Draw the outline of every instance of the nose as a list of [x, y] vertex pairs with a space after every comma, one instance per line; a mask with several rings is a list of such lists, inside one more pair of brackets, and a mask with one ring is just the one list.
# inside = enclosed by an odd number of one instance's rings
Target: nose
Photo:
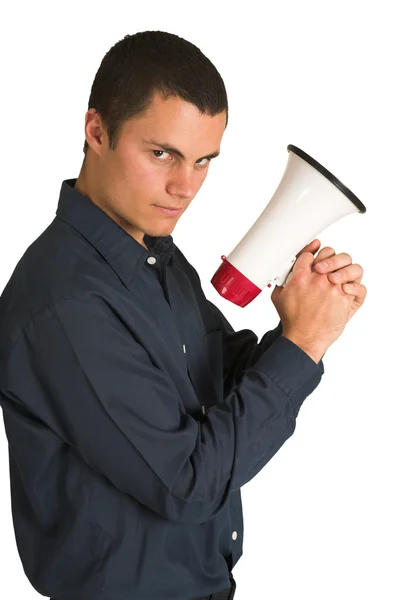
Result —
[[190, 166], [180, 165], [171, 172], [167, 184], [167, 192], [173, 196], [178, 196], [187, 200], [192, 199], [196, 192], [196, 183], [194, 170]]

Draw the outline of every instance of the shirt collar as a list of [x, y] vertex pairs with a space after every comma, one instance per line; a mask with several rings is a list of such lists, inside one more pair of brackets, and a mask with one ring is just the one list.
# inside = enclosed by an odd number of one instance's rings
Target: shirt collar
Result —
[[176, 247], [171, 236], [151, 236], [144, 233], [144, 241], [149, 251], [129, 234], [103, 210], [82, 194], [74, 187], [77, 178], [67, 179], [62, 182], [56, 214], [58, 218], [66, 222], [81, 234], [103, 256], [123, 282], [129, 289], [134, 283], [140, 270], [149, 256], [154, 255], [168, 263], [173, 260], [173, 254]]

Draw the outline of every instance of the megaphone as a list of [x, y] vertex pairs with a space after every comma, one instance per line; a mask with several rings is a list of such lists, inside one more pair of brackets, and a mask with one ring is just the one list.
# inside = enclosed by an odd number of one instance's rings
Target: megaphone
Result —
[[247, 233], [228, 256], [221, 255], [222, 263], [211, 279], [212, 284], [221, 296], [241, 307], [245, 307], [260, 294], [264, 287], [274, 285], [284, 286], [295, 261], [297, 253], [328, 226], [349, 214], [356, 212], [365, 213], [367, 208], [357, 197], [330, 172], [309, 155], [294, 145], [288, 145], [287, 149], [289, 154], [285, 172], [275, 193], [259, 217]]

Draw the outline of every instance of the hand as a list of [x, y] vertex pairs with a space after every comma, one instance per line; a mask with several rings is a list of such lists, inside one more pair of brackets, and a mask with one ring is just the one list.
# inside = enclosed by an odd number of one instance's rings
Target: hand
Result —
[[[358, 264], [352, 264], [352, 257], [346, 253], [341, 253], [336, 255], [334, 250], [328, 247], [321, 249], [314, 261], [313, 270], [321, 274], [325, 274], [330, 282], [334, 284], [341, 284], [343, 291], [355, 297], [354, 298], [351, 308], [349, 319], [351, 319], [364, 302], [367, 294], [367, 288], [361, 282], [364, 272], [362, 267]], [[321, 266], [324, 262], [328, 263], [326, 267]], [[341, 276], [337, 279], [335, 275]]]
[[285, 286], [276, 286], [271, 296], [272, 301], [282, 321], [282, 336], [291, 340], [306, 352], [317, 364], [330, 345], [340, 336], [348, 321], [354, 297], [344, 292], [341, 285], [332, 284], [326, 275], [312, 270], [314, 259], [313, 253], [305, 251], [300, 253], [286, 282]]
[[[341, 285], [344, 292], [354, 297], [353, 303], [350, 311], [349, 320], [354, 315], [364, 302], [367, 294], [367, 288], [361, 282], [363, 274], [363, 268], [357, 264], [353, 265], [351, 256], [345, 253], [341, 253], [336, 255], [334, 249], [327, 247], [323, 247], [319, 252], [314, 261], [313, 267], [313, 271], [326, 275], [331, 283]], [[320, 245], [320, 241], [316, 239], [302, 249], [297, 256], [297, 258], [304, 252], [310, 252], [314, 255]], [[341, 278], [335, 279], [333, 274], [339, 274]], [[327, 262], [327, 267], [322, 267], [322, 262]]]

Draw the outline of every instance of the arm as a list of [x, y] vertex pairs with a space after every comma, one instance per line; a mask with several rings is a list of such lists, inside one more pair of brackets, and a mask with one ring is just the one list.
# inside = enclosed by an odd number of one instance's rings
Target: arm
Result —
[[192, 289], [197, 299], [198, 305], [203, 313], [203, 319], [204, 323], [213, 322], [213, 329], [220, 329], [222, 334], [223, 369], [224, 377], [224, 390], [227, 395], [241, 380], [246, 370], [252, 367], [264, 353], [282, 333], [282, 326], [281, 321], [274, 330], [266, 332], [258, 343], [258, 336], [250, 329], [235, 330], [218, 307], [206, 297], [202, 288], [199, 274], [192, 264], [180, 253], [180, 257], [186, 267], [185, 271], [191, 282]]
[[226, 393], [240, 382], [246, 370], [254, 366], [263, 353], [267, 350], [282, 333], [282, 325], [280, 320], [276, 328], [265, 333], [259, 342], [257, 336], [253, 331], [246, 329], [235, 331], [232, 326], [218, 307], [208, 300], [207, 301], [208, 305], [212, 313], [222, 332], [222, 336], [224, 381], [224, 389]]
[[106, 305], [67, 298], [35, 314], [23, 330], [8, 356], [0, 375], [1, 389], [4, 399], [20, 404], [64, 440], [95, 471], [108, 479], [114, 486], [170, 521], [189, 523], [199, 523], [213, 518], [228, 499], [229, 492], [240, 488], [264, 466], [294, 431], [296, 417], [303, 401], [320, 382], [321, 373], [314, 361], [290, 340], [280, 337], [262, 355], [255, 365], [247, 370], [241, 381], [221, 403], [211, 407], [203, 424], [182, 410], [178, 391], [166, 371], [154, 365], [145, 349]]

